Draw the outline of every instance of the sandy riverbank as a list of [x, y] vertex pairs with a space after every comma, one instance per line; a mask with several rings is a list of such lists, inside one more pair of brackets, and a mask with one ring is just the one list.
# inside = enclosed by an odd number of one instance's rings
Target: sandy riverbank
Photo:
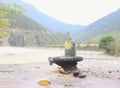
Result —
[[[83, 61], [78, 63], [78, 67], [84, 75], [85, 74], [86, 74], [86, 78], [84, 79], [76, 78], [71, 75], [66, 75], [60, 74], [57, 70], [58, 65], [53, 64], [51, 67], [48, 62], [48, 57], [53, 56], [59, 56], [64, 55], [64, 49], [50, 48], [29, 48], [9, 47], [0, 47], [0, 88], [119, 88], [120, 86], [120, 58], [118, 57], [114, 57], [105, 55], [101, 52], [91, 51], [77, 51], [77, 56], [81, 56], [85, 59]], [[44, 79], [50, 80], [51, 84], [49, 87], [45, 87], [37, 84], [38, 81]]]

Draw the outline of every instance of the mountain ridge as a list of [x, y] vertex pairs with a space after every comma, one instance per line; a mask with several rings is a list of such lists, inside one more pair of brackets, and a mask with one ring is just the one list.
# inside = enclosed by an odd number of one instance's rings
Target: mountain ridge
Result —
[[[88, 36], [92, 36], [90, 37], [94, 39], [96, 37], [100, 37], [101, 35], [115, 33], [116, 32], [120, 32], [120, 9], [117, 10], [111, 13], [106, 16], [103, 17], [99, 19], [93, 23], [83, 28], [83, 31], [78, 32], [76, 36], [74, 37], [77, 41], [81, 42], [85, 42], [86, 41]], [[79, 39], [80, 37], [81, 39], [82, 40]]]
[[9, 30], [1, 30], [7, 33], [9, 35], [1, 37], [0, 38], [0, 45], [9, 46], [7, 45], [14, 46], [18, 46], [22, 47], [27, 46], [32, 46], [36, 47], [43, 46], [49, 46], [57, 44], [63, 44], [63, 43], [65, 39], [65, 35], [59, 33], [55, 33], [51, 32], [43, 27], [43, 26], [39, 24], [35, 21], [28, 17], [24, 15], [13, 14], [9, 14], [8, 16], [7, 14], [8, 19], [12, 20], [10, 21], [11, 25]]
[[27, 10], [29, 11], [26, 13], [27, 16], [33, 19], [37, 22], [39, 23], [49, 30], [53, 32], [60, 32], [65, 34], [69, 32], [71, 34], [73, 34], [82, 29], [84, 26], [78, 25], [68, 24], [55, 19], [43, 13], [36, 8], [32, 5], [24, 2], [20, 0], [19, 1], [17, 0], [8, 1], [10, 0], [4, 0], [5, 3], [9, 3], [7, 2], [11, 3], [15, 2], [20, 5]]

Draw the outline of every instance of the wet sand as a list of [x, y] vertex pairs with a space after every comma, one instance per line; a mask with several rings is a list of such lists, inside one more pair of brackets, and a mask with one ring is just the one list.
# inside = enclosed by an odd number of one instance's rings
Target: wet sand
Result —
[[[58, 66], [54, 64], [51, 67], [48, 62], [48, 57], [53, 56], [59, 56], [64, 55], [64, 49], [52, 48], [23, 48], [15, 47], [17, 48], [9, 47], [0, 47], [1, 51], [0, 52], [0, 88], [120, 88], [120, 57], [114, 57], [105, 55], [101, 52], [91, 51], [77, 51], [77, 56], [81, 56], [85, 59], [83, 61], [78, 63], [78, 67], [82, 73], [86, 75], [86, 78], [81, 79], [77, 77], [73, 77], [70, 73], [69, 75], [61, 74], [58, 71]], [[37, 82], [44, 79], [49, 80], [51, 83], [51, 85], [46, 87], [46, 86], [39, 85]]]

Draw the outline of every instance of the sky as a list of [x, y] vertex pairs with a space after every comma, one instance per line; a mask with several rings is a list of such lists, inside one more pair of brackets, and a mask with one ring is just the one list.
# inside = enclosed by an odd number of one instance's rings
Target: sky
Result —
[[45, 14], [56, 19], [66, 23], [74, 24], [87, 25], [88, 25], [105, 16], [119, 9], [120, 7], [120, 0], [21, 0], [23, 1], [33, 5], [39, 10]]

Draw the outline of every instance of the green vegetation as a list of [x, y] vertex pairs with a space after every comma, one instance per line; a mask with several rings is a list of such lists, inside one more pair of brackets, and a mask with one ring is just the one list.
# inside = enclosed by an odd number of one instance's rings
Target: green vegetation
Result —
[[35, 47], [39, 46], [37, 47], [42, 46], [52, 46], [58, 44], [62, 44], [64, 39], [63, 35], [64, 36], [65, 35], [53, 33], [46, 31], [23, 31], [15, 32], [16, 31], [9, 33], [8, 42], [11, 46], [19, 46], [23, 47], [28, 46], [37, 46]]
[[12, 19], [11, 24], [11, 26], [10, 27], [15, 29], [16, 28], [27, 30], [46, 30], [46, 29], [35, 21], [30, 18], [26, 17], [28, 16], [15, 14], [11, 14], [7, 16], [9, 17], [7, 18]]
[[114, 41], [113, 37], [111, 36], [103, 36], [100, 41], [99, 43], [99, 47], [102, 49], [105, 49], [106, 53], [110, 54], [110, 50], [111, 52], [109, 45], [112, 44], [110, 43]]
[[107, 54], [119, 56], [120, 54], [120, 42], [119, 42], [116, 40], [111, 36], [103, 36], [100, 41], [99, 43], [99, 47], [102, 49], [104, 49]]
[[109, 54], [112, 55], [120, 56], [120, 42], [114, 41], [116, 42], [114, 42], [109, 45], [109, 50], [110, 48]]
[[12, 46], [25, 46], [24, 37], [22, 34], [16, 33], [15, 34], [11, 34], [11, 35], [8, 40], [9, 44]]
[[[6, 30], [6, 32], [10, 35], [6, 37], [8, 37], [8, 41], [7, 39], [9, 45], [14, 46], [23, 46], [21, 47], [26, 46], [52, 46], [58, 44], [62, 44], [64, 40], [64, 38], [65, 38], [63, 34], [58, 33], [54, 33], [50, 32], [41, 25], [36, 22], [33, 20], [29, 18], [24, 15], [18, 14], [11, 14], [6, 16], [10, 19], [11, 19], [11, 23], [10, 21], [11, 24], [10, 29], [12, 30]], [[1, 41], [4, 42], [4, 41], [5, 40]]]
[[[10, 26], [10, 19], [7, 18], [6, 15], [11, 14], [23, 14], [24, 12], [23, 8], [15, 3], [11, 5], [9, 4], [4, 4], [0, 2], [0, 29], [8, 29]], [[3, 36], [5, 35], [5, 32], [1, 31], [0, 30], [0, 35]]]

